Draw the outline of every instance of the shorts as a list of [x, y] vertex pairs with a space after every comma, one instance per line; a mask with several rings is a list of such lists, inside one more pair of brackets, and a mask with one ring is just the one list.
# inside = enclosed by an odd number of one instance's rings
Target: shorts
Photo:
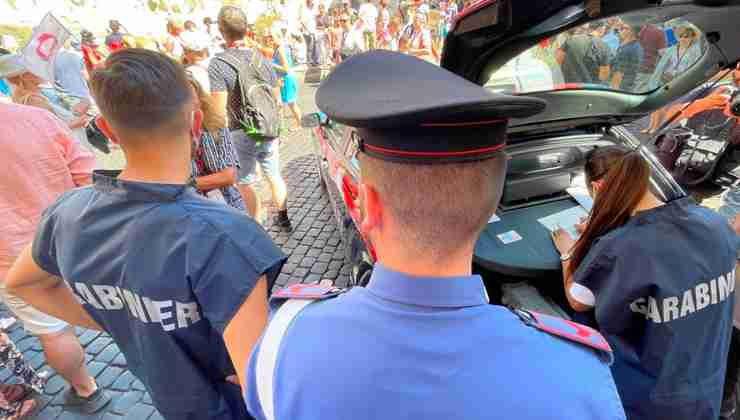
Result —
[[8, 293], [5, 288], [4, 282], [0, 281], [0, 299], [22, 323], [26, 331], [31, 334], [36, 336], [57, 334], [69, 327], [68, 323], [44, 313], [34, 308], [16, 296]]
[[279, 139], [258, 142], [251, 138], [242, 130], [234, 130], [231, 132], [233, 142], [241, 165], [238, 169], [238, 178], [237, 183], [241, 185], [252, 185], [258, 182], [257, 171], [257, 163], [259, 163], [260, 168], [264, 176], [270, 179], [280, 179], [279, 156]]

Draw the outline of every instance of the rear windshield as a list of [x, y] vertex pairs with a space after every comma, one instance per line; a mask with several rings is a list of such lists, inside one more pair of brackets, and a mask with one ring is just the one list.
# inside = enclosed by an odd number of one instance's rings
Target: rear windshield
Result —
[[703, 33], [694, 25], [682, 18], [665, 21], [657, 21], [649, 17], [641, 16], [630, 19], [616, 17], [589, 23], [546, 40], [524, 52], [494, 72], [490, 73], [485, 86], [498, 93], [523, 93], [567, 89], [581, 89], [612, 90], [640, 94], [650, 92], [664, 85], [696, 64], [707, 50], [707, 43]]

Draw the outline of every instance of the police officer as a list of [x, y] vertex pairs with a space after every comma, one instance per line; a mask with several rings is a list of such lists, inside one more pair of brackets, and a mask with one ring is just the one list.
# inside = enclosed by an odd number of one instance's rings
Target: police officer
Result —
[[546, 106], [541, 100], [497, 95], [436, 66], [413, 57], [386, 51], [375, 51], [353, 57], [338, 67], [317, 90], [317, 105], [333, 120], [355, 127], [360, 140], [359, 155], [362, 171], [357, 204], [361, 212], [361, 232], [373, 244], [378, 260], [367, 288], [354, 288], [346, 293], [324, 286], [293, 287], [274, 294], [275, 306], [284, 298], [292, 298], [277, 309], [258, 349], [253, 352], [247, 373], [246, 398], [249, 411], [258, 419], [487, 419], [492, 417], [526, 419], [619, 419], [625, 416], [608, 368], [609, 349], [595, 331], [559, 320], [490, 305], [481, 277], [470, 274], [474, 244], [498, 204], [506, 171], [505, 145], [507, 118], [533, 116]]
[[158, 411], [165, 420], [249, 420], [239, 387], [250, 351], [264, 328], [267, 318], [267, 292], [285, 260], [264, 230], [244, 214], [199, 195], [194, 188], [191, 172], [192, 144], [200, 138], [202, 114], [195, 105], [191, 87], [184, 68], [163, 54], [146, 50], [124, 49], [109, 56], [104, 68], [94, 73], [91, 85], [95, 99], [101, 110], [100, 127], [111, 140], [120, 144], [126, 156], [126, 167], [122, 172], [100, 171], [93, 174], [94, 185], [70, 191], [49, 207], [42, 218], [32, 245], [21, 254], [7, 277], [7, 289], [41, 310], [72, 324], [105, 331], [117, 342], [133, 374], [146, 386]]
[[562, 254], [566, 292], [571, 305], [578, 311], [594, 311], [597, 326], [614, 348], [615, 360], [612, 370], [628, 416], [632, 420], [715, 420], [719, 417], [732, 323], [735, 283], [736, 236], [725, 219], [711, 210], [698, 206], [689, 197], [664, 203], [650, 191], [651, 167], [638, 151], [616, 145], [592, 150], [586, 157], [585, 176], [595, 198], [589, 221], [577, 243], [563, 230], [554, 233], [555, 244]]

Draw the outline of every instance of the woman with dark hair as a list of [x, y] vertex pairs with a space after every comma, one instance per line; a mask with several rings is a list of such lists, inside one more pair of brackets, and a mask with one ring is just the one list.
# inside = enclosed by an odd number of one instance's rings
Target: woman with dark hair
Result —
[[611, 344], [615, 358], [612, 371], [629, 419], [713, 420], [719, 418], [732, 321], [735, 278], [735, 263], [738, 240], [727, 221], [715, 212], [697, 205], [688, 197], [665, 203], [650, 190], [651, 166], [639, 152], [618, 145], [593, 149], [587, 156], [585, 177], [594, 202], [589, 221], [580, 229], [581, 235], [577, 241], [562, 229], [552, 234], [556, 247], [562, 255], [565, 292], [570, 305], [578, 312], [592, 311], [598, 328]]

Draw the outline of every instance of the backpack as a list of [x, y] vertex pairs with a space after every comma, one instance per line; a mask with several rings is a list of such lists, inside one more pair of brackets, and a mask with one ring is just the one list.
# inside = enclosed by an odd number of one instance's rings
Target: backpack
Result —
[[280, 136], [281, 122], [281, 106], [278, 102], [273, 92], [273, 88], [269, 82], [273, 79], [271, 65], [267, 63], [257, 50], [253, 49], [249, 64], [244, 63], [239, 57], [229, 50], [215, 57], [235, 70], [237, 74], [237, 82], [240, 90], [243, 118], [239, 122], [247, 134], [257, 139], [270, 140]]

